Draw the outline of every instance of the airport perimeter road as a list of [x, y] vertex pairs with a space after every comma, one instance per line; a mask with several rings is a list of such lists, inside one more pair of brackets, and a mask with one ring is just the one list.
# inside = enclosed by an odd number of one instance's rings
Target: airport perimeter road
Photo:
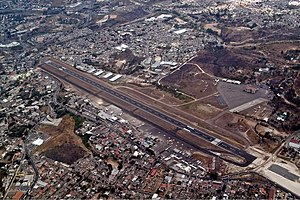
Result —
[[[229, 152], [237, 156], [244, 158], [245, 162], [241, 163], [233, 162], [234, 164], [245, 167], [252, 163], [256, 158], [256, 157], [252, 155], [241, 149], [239, 149], [219, 139], [201, 131], [194, 128], [182, 122], [159, 111], [135, 99], [107, 86], [108, 85], [103, 85], [98, 82], [93, 80], [87, 76], [85, 76], [80, 73], [76, 72], [76, 70], [71, 70], [63, 66], [60, 63], [49, 60], [44, 63], [40, 65], [41, 68], [49, 73], [63, 78], [63, 76], [57, 73], [55, 73], [49, 68], [53, 68], [62, 72], [61, 74], [65, 74], [66, 76], [70, 76], [81, 81], [86, 83], [105, 92], [110, 95], [115, 97], [140, 109], [149, 113], [181, 129], [183, 129], [195, 135], [212, 144], [224, 149]], [[72, 84], [76, 84], [74, 82], [66, 79], [65, 80]]]

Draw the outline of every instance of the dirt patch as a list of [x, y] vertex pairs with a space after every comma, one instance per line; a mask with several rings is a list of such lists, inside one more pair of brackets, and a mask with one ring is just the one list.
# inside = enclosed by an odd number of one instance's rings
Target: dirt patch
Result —
[[219, 116], [218, 117], [217, 119], [213, 121], [214, 124], [223, 130], [223, 134], [225, 138], [226, 136], [226, 140], [231, 140], [231, 144], [234, 141], [239, 144], [249, 144], [249, 142], [246, 138], [245, 139], [246, 135], [245, 133], [250, 129], [248, 128], [253, 128], [247, 123], [246, 119], [244, 119], [234, 114], [228, 112]]
[[300, 43], [299, 41], [294, 41], [296, 42], [284, 42], [267, 44], [261, 45], [257, 47], [257, 51], [262, 51], [267, 57], [270, 60], [275, 64], [278, 65], [286, 65], [287, 63], [294, 64], [299, 64], [300, 62], [296, 60], [291, 61], [287, 59], [285, 59], [285, 53], [291, 50], [299, 49]]
[[231, 132], [239, 133], [241, 134], [246, 132], [247, 131], [249, 127], [248, 126], [244, 121], [244, 119], [239, 117], [234, 114], [230, 113], [225, 113], [225, 114], [221, 116], [217, 119], [214, 122], [214, 124], [218, 125], [218, 126], [223, 128]]
[[300, 95], [300, 73], [298, 73], [298, 76], [295, 81], [294, 84], [293, 89], [294, 87], [295, 92], [299, 97]]
[[251, 141], [252, 145], [254, 144], [258, 144], [260, 139], [261, 138], [257, 135], [259, 134], [256, 134], [254, 130], [250, 129], [246, 132], [246, 134], [248, 139]]
[[271, 141], [272, 140], [264, 140], [264, 142], [260, 144], [260, 148], [265, 151], [268, 152], [273, 153], [279, 145], [279, 143]]
[[114, 168], [117, 168], [119, 165], [117, 161], [111, 158], [108, 158], [106, 161], [106, 163], [111, 165], [113, 169]]
[[68, 133], [72, 132], [74, 128], [75, 123], [71, 116], [64, 116], [60, 124], [57, 126], [41, 125], [38, 129], [38, 131], [45, 133], [51, 137], [57, 136], [65, 132]]
[[209, 104], [207, 104], [200, 102], [196, 102], [192, 103], [186, 104], [180, 107], [180, 108], [189, 113], [206, 120], [216, 116], [217, 115], [221, 112], [220, 110], [213, 106]]
[[208, 104], [212, 105], [212, 106], [222, 110], [226, 108], [227, 106], [226, 102], [225, 101], [221, 95], [219, 94], [215, 94], [217, 95], [213, 95], [208, 97], [201, 100], [199, 101], [204, 104]]
[[193, 158], [199, 160], [206, 166], [208, 166], [212, 161], [212, 157], [208, 155], [201, 152], [195, 152], [190, 156]]
[[168, 76], [162, 79], [161, 82], [164, 86], [165, 85], [175, 88], [180, 91], [196, 98], [200, 98], [214, 93], [218, 91], [217, 90], [215, 84], [214, 79], [209, 76], [208, 75], [201, 72], [196, 65], [192, 64], [186, 64], [183, 66], [178, 70], [174, 72]]
[[43, 154], [51, 159], [55, 160], [69, 164], [73, 163], [80, 158], [81, 158], [89, 153], [89, 150], [84, 146], [80, 137], [74, 134], [74, 130], [75, 122], [72, 116], [67, 115], [63, 117], [61, 123], [57, 126], [52, 126], [44, 125], [39, 128], [39, 132], [40, 131], [51, 136], [51, 138], [43, 143], [43, 144], [35, 149], [33, 153], [38, 153]]
[[252, 75], [253, 69], [262, 67], [266, 66], [258, 59], [264, 55], [262, 53], [250, 50], [246, 50], [242, 48], [232, 49], [222, 48], [220, 49], [206, 49], [199, 52], [197, 57], [196, 57], [190, 62], [200, 65], [202, 69], [208, 73], [212, 74], [219, 77], [225, 77], [233, 79], [242, 81], [246, 78], [243, 75], [247, 76], [247, 74]]
[[224, 27], [227, 25], [221, 26], [223, 25], [219, 25], [222, 31], [221, 34], [221, 38], [222, 38], [224, 42], [233, 44], [238, 43], [238, 44], [242, 44], [246, 42], [257, 42], [270, 41], [291, 40], [298, 38], [299, 34], [299, 29], [295, 28], [280, 28], [282, 29], [274, 28], [264, 28], [264, 27], [256, 29], [252, 29], [247, 27], [239, 26], [241, 27]]
[[245, 162], [245, 159], [241, 157], [230, 154], [225, 154], [227, 153], [223, 154], [222, 153], [222, 157], [228, 160], [230, 160], [234, 162], [242, 163]]
[[121, 52], [115, 53], [110, 56], [110, 60], [113, 62], [109, 63], [109, 70], [116, 73], [127, 74], [131, 74], [135, 72], [137, 68], [132, 66], [137, 66], [141, 61], [145, 59], [145, 58], [138, 57], [134, 55], [132, 51], [128, 49], [125, 49], [127, 50]]
[[49, 150], [46, 150], [43, 154], [47, 157], [53, 160], [61, 162], [68, 164], [72, 164], [78, 160], [86, 155], [86, 153], [81, 147], [74, 144], [65, 143], [63, 144], [55, 147]]
[[274, 151], [281, 143], [285, 136], [276, 131], [273, 131], [273, 129], [267, 126], [265, 126], [260, 124], [256, 126], [256, 130], [259, 135], [261, 136], [261, 139], [259, 143], [261, 149], [265, 150], [267, 152], [274, 152]]
[[51, 111], [50, 110], [49, 106], [43, 106], [40, 108], [41, 112], [43, 112], [47, 114]]
[[210, 24], [205, 24], [203, 28], [206, 30], [210, 30], [209, 29], [211, 30], [219, 35], [221, 35], [221, 30], [222, 29], [218, 28], [218, 23], [208, 23]]
[[221, 39], [222, 37], [225, 42], [239, 42], [243, 41], [252, 40], [253, 36], [253, 32], [250, 28], [234, 27], [225, 27], [227, 28], [222, 28], [221, 35]]

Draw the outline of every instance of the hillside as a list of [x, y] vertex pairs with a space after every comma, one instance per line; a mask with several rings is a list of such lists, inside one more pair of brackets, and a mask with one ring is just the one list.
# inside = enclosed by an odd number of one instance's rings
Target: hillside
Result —
[[83, 145], [81, 138], [74, 133], [75, 122], [72, 116], [65, 115], [62, 120], [60, 124], [56, 127], [57, 126], [41, 126], [39, 131], [44, 132], [52, 137], [46, 141], [40, 146], [36, 148], [35, 153], [42, 154], [51, 159], [62, 162], [67, 164], [71, 164], [88, 154], [89, 154], [89, 150]]

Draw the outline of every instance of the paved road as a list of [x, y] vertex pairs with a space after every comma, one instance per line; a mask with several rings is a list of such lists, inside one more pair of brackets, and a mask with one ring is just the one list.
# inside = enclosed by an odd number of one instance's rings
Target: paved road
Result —
[[[257, 158], [243, 150], [237, 148], [231, 145], [208, 134], [189, 126], [182, 122], [163, 113], [130, 97], [125, 95], [118, 91], [110, 88], [95, 81], [83, 75], [64, 67], [60, 64], [49, 60], [44, 63], [40, 65], [41, 68], [53, 74], [53, 71], [48, 71], [49, 67], [51, 67], [60, 70], [64, 73], [70, 76], [80, 80], [113, 96], [119, 99], [151, 114], [167, 122], [176, 126], [181, 129], [183, 129], [203, 139], [208, 142], [209, 142], [230, 152], [235, 155], [239, 156], [245, 159], [245, 163], [231, 162], [239, 166], [243, 166], [243, 167], [247, 166], [253, 162]], [[71, 80], [66, 80], [73, 84], [74, 84]], [[62, 76], [58, 74], [54, 74], [54, 75]]]
[[22, 199], [26, 199], [26, 198], [30, 193], [37, 182], [39, 178], [39, 173], [37, 168], [34, 162], [31, 157], [30, 153], [24, 140], [24, 145], [25, 153], [27, 157], [27, 159], [30, 163], [31, 164], [35, 174], [34, 175], [33, 183], [31, 185], [22, 198]]

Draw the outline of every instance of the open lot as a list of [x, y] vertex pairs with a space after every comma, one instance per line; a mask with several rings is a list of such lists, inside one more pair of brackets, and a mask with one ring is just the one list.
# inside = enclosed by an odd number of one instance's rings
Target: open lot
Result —
[[222, 96], [218, 93], [219, 94], [212, 95], [202, 99], [199, 101], [205, 104], [207, 104], [211, 105], [216, 108], [223, 110], [228, 107], [227, 106], [227, 105], [225, 101]]
[[193, 102], [193, 103], [186, 104], [180, 107], [181, 109], [194, 115], [201, 118], [202, 119], [206, 120], [211, 118], [214, 117], [221, 112], [221, 110], [213, 106], [208, 103], [197, 102]]
[[162, 85], [167, 85], [177, 89], [182, 92], [191, 96], [192, 96], [197, 99], [204, 97], [205, 97], [214, 93], [217, 92], [214, 79], [201, 71], [196, 65], [192, 64], [184, 64], [180, 69], [175, 71], [166, 77], [161, 80]]
[[212, 163], [212, 157], [208, 157], [210, 156], [201, 152], [195, 152], [192, 154], [192, 158], [202, 161], [204, 164], [204, 165], [208, 165]]
[[248, 124], [243, 123], [243, 119], [236, 115], [231, 113], [225, 113], [225, 114], [221, 116], [213, 122], [215, 123], [213, 124], [218, 124], [218, 126], [223, 128], [229, 131], [233, 132], [237, 134], [242, 134], [246, 132], [249, 128], [247, 125]]
[[253, 145], [257, 144], [260, 140], [260, 138], [258, 134], [254, 132], [256, 131], [249, 129], [246, 133], [248, 139], [250, 140], [252, 145]]

